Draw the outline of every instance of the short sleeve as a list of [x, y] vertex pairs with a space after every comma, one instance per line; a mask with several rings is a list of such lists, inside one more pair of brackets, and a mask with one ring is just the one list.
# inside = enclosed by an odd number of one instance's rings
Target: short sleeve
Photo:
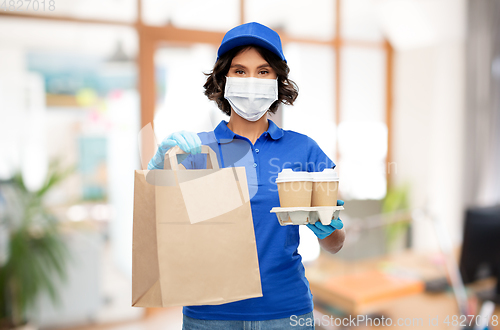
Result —
[[312, 138], [308, 138], [308, 148], [309, 154], [308, 152], [307, 171], [310, 172], [320, 172], [327, 168], [335, 168], [336, 164], [325, 154], [316, 142]]

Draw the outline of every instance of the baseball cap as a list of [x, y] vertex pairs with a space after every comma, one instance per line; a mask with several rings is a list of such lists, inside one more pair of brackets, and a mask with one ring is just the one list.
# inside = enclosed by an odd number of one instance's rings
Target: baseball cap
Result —
[[256, 45], [267, 49], [277, 55], [281, 59], [286, 62], [286, 60], [282, 50], [281, 40], [277, 32], [257, 22], [250, 22], [236, 27], [228, 31], [223, 38], [223, 39], [217, 53], [217, 59], [228, 51], [238, 46], [251, 45]]

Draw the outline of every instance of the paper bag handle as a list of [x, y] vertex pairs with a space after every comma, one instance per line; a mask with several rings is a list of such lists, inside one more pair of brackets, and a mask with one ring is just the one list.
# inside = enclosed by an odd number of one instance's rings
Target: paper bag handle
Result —
[[[177, 159], [177, 154], [187, 154], [178, 146], [174, 146], [167, 151], [165, 155], [164, 168], [165, 170], [170, 163], [170, 169], [175, 170], [179, 170]], [[201, 153], [207, 154], [207, 169], [219, 169], [219, 166], [215, 152], [207, 145], [201, 145]]]

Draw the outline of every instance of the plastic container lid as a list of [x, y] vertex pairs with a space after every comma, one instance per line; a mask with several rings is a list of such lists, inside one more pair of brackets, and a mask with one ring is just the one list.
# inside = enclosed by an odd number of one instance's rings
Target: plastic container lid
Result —
[[329, 168], [325, 169], [321, 172], [314, 172], [310, 173], [312, 178], [312, 181], [317, 182], [328, 182], [339, 181], [339, 177], [337, 172], [333, 169], [332, 168]]
[[283, 169], [282, 172], [278, 173], [278, 176], [276, 180], [276, 183], [288, 182], [305, 181], [313, 181], [309, 172], [299, 171], [301, 172], [296, 172], [291, 169]]

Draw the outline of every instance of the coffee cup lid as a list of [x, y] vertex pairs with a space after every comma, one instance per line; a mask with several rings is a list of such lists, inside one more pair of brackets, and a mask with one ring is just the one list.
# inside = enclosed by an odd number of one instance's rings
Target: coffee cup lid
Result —
[[337, 172], [332, 168], [327, 168], [320, 172], [314, 172], [310, 173], [312, 178], [312, 181], [317, 182], [326, 182], [339, 181], [339, 177]]
[[299, 171], [296, 172], [291, 169], [283, 169], [278, 175], [277, 180], [276, 178], [276, 183], [286, 182], [299, 181], [311, 181], [311, 176], [309, 172]]

